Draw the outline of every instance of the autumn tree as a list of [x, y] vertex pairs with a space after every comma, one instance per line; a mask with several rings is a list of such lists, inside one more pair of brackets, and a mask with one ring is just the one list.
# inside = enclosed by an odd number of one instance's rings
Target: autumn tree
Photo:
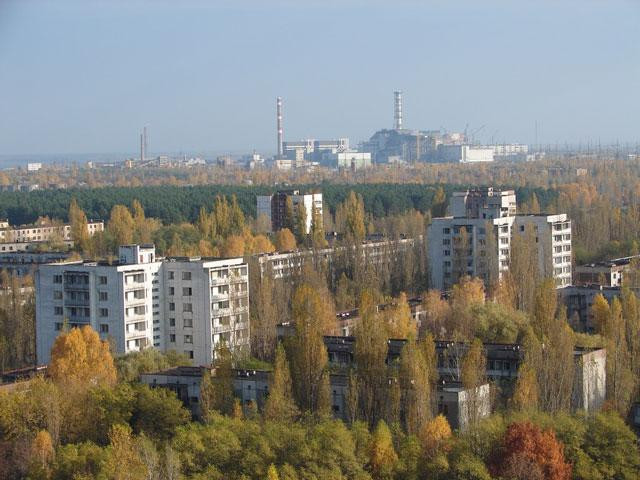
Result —
[[371, 291], [365, 291], [361, 296], [359, 309], [360, 319], [355, 328], [355, 344], [354, 358], [357, 370], [358, 380], [358, 398], [360, 402], [362, 418], [368, 422], [370, 426], [374, 426], [380, 418], [381, 413], [384, 409], [385, 393], [387, 386], [386, 362], [387, 354], [387, 338], [385, 329], [380, 328], [380, 319], [376, 309], [375, 297]]
[[539, 478], [543, 480], [569, 480], [572, 476], [572, 466], [565, 459], [563, 446], [556, 438], [555, 433], [551, 430], [543, 431], [538, 427], [528, 422], [510, 424], [500, 446], [493, 456], [492, 473], [506, 479], [526, 480]]
[[345, 235], [356, 244], [358, 244], [364, 239], [366, 231], [365, 226], [365, 220], [364, 203], [362, 197], [351, 191], [342, 206], [345, 220]]
[[424, 454], [427, 458], [432, 458], [439, 453], [448, 451], [452, 445], [452, 432], [449, 424], [446, 418], [440, 414], [423, 424], [418, 434]]
[[310, 235], [311, 237], [311, 246], [315, 249], [321, 249], [327, 247], [327, 242], [325, 237], [325, 233], [323, 223], [323, 216], [319, 208], [314, 206], [312, 210], [311, 227]]
[[514, 233], [511, 244], [510, 260], [509, 271], [516, 289], [516, 305], [519, 310], [530, 312], [533, 310], [534, 296], [535, 289], [541, 275], [539, 268], [539, 256], [537, 248], [536, 235], [533, 225], [527, 224], [523, 233]]
[[386, 306], [382, 314], [387, 330], [387, 336], [390, 338], [400, 339], [415, 338], [416, 334], [416, 326], [412, 317], [406, 294], [402, 292], [392, 305]]
[[385, 480], [393, 478], [394, 469], [398, 460], [398, 457], [394, 447], [391, 432], [385, 422], [381, 420], [378, 424], [371, 438], [369, 449], [369, 463], [371, 470], [371, 474], [374, 480]]
[[275, 239], [275, 247], [278, 252], [285, 252], [292, 251], [296, 249], [297, 245], [295, 237], [291, 231], [287, 228], [283, 228], [276, 232]]
[[234, 394], [233, 383], [233, 361], [232, 354], [228, 346], [224, 342], [220, 342], [216, 346], [214, 354], [213, 368], [214, 374], [212, 381], [212, 388], [209, 403], [212, 408], [225, 415], [231, 415], [233, 412]]
[[292, 301], [292, 316], [295, 327], [295, 334], [289, 343], [289, 351], [287, 357], [291, 359], [291, 369], [294, 391], [298, 406], [304, 411], [316, 411], [320, 405], [322, 382], [328, 360], [327, 353], [323, 338], [324, 329], [331, 322], [333, 313], [328, 311], [320, 293], [308, 284], [304, 283], [295, 290]]
[[298, 243], [303, 244], [306, 242], [307, 236], [307, 211], [304, 203], [299, 203], [295, 209], [294, 228], [294, 232]]
[[446, 202], [446, 195], [443, 188], [440, 185], [436, 190], [434, 194], [432, 202], [431, 213], [433, 218], [444, 217], [446, 214], [447, 203]]
[[537, 375], [533, 367], [528, 362], [522, 362], [518, 370], [518, 376], [511, 401], [514, 408], [523, 411], [529, 411], [537, 409], [539, 396]]
[[100, 340], [99, 336], [89, 325], [81, 328], [73, 328], [68, 332], [64, 332], [57, 337], [52, 348], [48, 372], [52, 379], [56, 382], [62, 384], [87, 386], [104, 384], [111, 385], [116, 382], [116, 371], [110, 351], [108, 342]]
[[457, 336], [466, 341], [470, 341], [474, 337], [475, 329], [475, 318], [472, 312], [472, 307], [483, 304], [485, 300], [484, 284], [481, 279], [464, 276], [452, 287], [450, 304], [451, 304], [450, 324], [447, 329], [450, 335]]
[[229, 235], [226, 239], [223, 246], [222, 251], [222, 255], [225, 257], [243, 257], [245, 250], [245, 241], [243, 237], [239, 235]]
[[116, 243], [116, 246], [131, 244], [133, 240], [135, 228], [135, 223], [131, 213], [125, 205], [115, 205], [111, 211], [111, 213], [107, 228], [113, 237]]
[[275, 364], [272, 378], [269, 389], [269, 395], [266, 402], [264, 410], [264, 415], [266, 419], [278, 421], [290, 422], [296, 418], [299, 413], [294, 401], [289, 366], [284, 348], [280, 344], [276, 350]]
[[400, 380], [402, 392], [402, 408], [405, 430], [411, 434], [417, 433], [422, 426], [431, 416], [431, 390], [430, 379], [432, 375], [427, 364], [422, 351], [414, 340], [410, 340], [403, 348], [400, 358]]
[[423, 295], [422, 300], [424, 315], [424, 319], [421, 325], [421, 336], [428, 330], [437, 338], [444, 339], [447, 335], [447, 327], [451, 313], [451, 309], [449, 303], [442, 297], [442, 293], [438, 290], [430, 290]]
[[128, 425], [119, 424], [113, 426], [109, 434], [110, 444], [105, 469], [107, 474], [107, 478], [114, 480], [146, 480], [148, 471], [138, 452], [135, 441], [130, 428]]
[[462, 360], [461, 371], [461, 381], [463, 386], [467, 393], [467, 400], [464, 405], [463, 410], [463, 414], [472, 430], [476, 427], [483, 415], [488, 398], [483, 395], [482, 388], [486, 383], [486, 356], [482, 342], [478, 339], [474, 339]]
[[74, 243], [74, 247], [81, 252], [87, 250], [89, 241], [88, 221], [85, 212], [79, 207], [75, 198], [72, 198], [69, 208], [68, 216], [71, 229], [71, 237]]

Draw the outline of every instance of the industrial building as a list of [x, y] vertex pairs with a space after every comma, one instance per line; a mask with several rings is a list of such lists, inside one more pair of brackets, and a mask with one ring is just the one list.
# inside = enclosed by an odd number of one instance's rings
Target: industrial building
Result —
[[[323, 220], [323, 202], [322, 193], [314, 193], [302, 194], [297, 190], [290, 190], [286, 191], [279, 191], [272, 195], [257, 195], [257, 212], [258, 218], [265, 216], [268, 220], [272, 232], [276, 232], [281, 229], [288, 228], [293, 231], [293, 222], [301, 208], [303, 209], [306, 221], [306, 230], [304, 233], [308, 234], [311, 230], [312, 222], [315, 214], [320, 222]], [[288, 203], [291, 209], [289, 211]]]
[[499, 278], [509, 268], [513, 235], [525, 233], [530, 224], [536, 233], [539, 264], [539, 271], [554, 278], [558, 287], [571, 285], [571, 223], [566, 214], [550, 215], [516, 215], [516, 198], [514, 190], [495, 190], [490, 187], [453, 193], [449, 208], [451, 216], [433, 219], [428, 228], [428, 252], [430, 263], [431, 288], [449, 290], [461, 276], [468, 275], [482, 278], [486, 283], [490, 283], [492, 271]]
[[437, 146], [436, 161], [446, 163], [465, 163], [492, 162], [494, 159], [494, 152], [493, 148], [487, 147], [483, 147], [465, 144], [463, 145], [449, 145], [441, 144]]
[[48, 363], [55, 338], [67, 327], [79, 327], [88, 325], [98, 332], [103, 340], [109, 340], [117, 353], [127, 353], [154, 346], [162, 351], [174, 350], [185, 353], [196, 364], [211, 364], [216, 345], [223, 341], [233, 350], [240, 351], [249, 347], [249, 315], [248, 268], [241, 258], [225, 259], [190, 257], [157, 258], [154, 245], [128, 245], [119, 247], [119, 260], [112, 262], [97, 262], [75, 261], [41, 265], [35, 277], [36, 297], [36, 344], [38, 363]]

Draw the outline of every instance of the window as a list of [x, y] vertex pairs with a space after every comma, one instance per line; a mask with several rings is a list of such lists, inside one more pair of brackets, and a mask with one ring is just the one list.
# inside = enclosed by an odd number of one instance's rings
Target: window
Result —
[[182, 280], [191, 280], [191, 272], [183, 272], [182, 275]]
[[443, 253], [444, 256], [450, 256], [451, 254], [450, 250], [444, 250]]
[[450, 234], [450, 228], [443, 228], [443, 234], [447, 235]]
[[100, 333], [108, 333], [109, 331], [109, 325], [107, 324], [100, 324]]
[[103, 291], [99, 292], [99, 300], [102, 301], [107, 301], [108, 299], [108, 292], [101, 292]]
[[171, 311], [175, 311], [175, 303], [171, 302], [170, 304], [169, 302], [169, 310]]
[[192, 344], [193, 342], [193, 336], [191, 335], [185, 335], [184, 338], [184, 343], [187, 344]]
[[192, 312], [192, 304], [190, 303], [183, 303], [183, 312]]
[[54, 291], [53, 294], [53, 298], [56, 300], [62, 300], [63, 298], [63, 292], [61, 291]]
[[451, 242], [450, 239], [443, 239], [443, 245], [450, 245]]
[[175, 343], [176, 339], [176, 338], [175, 334], [170, 334], [169, 337], [169, 341], [173, 343]]
[[190, 359], [193, 359], [194, 357], [194, 352], [191, 350], [185, 350], [184, 352], [186, 356]]
[[171, 327], [175, 327], [175, 318], [170, 318], [169, 321], [169, 326]]
[[107, 276], [99, 276], [99, 284], [102, 285], [106, 285], [107, 283]]
[[54, 315], [63, 315], [63, 307], [59, 306], [55, 306], [57, 307], [54, 307]]
[[191, 318], [186, 318], [184, 319], [183, 320], [183, 326], [186, 327], [193, 327], [193, 319]]
[[190, 287], [183, 287], [183, 290], [182, 295], [185, 296], [191, 296], [192, 294], [192, 288]]
[[172, 280], [175, 278], [175, 272], [173, 271], [169, 271], [168, 273], [168, 277], [171, 281]]
[[54, 275], [53, 278], [53, 283], [60, 284], [62, 283], [62, 279], [63, 279], [62, 275]]
[[175, 293], [175, 288], [173, 287], [169, 287], [169, 295], [174, 295]]
[[99, 316], [102, 317], [108, 317], [108, 309], [106, 308], [100, 308], [99, 311]]
[[61, 331], [63, 327], [63, 323], [55, 323], [55, 331]]

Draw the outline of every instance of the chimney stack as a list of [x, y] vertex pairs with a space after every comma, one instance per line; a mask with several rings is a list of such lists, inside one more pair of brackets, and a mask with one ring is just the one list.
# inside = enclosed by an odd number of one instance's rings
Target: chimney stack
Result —
[[394, 91], [394, 130], [402, 130], [402, 91]]
[[283, 128], [282, 105], [282, 97], [277, 97], [277, 104], [276, 102], [277, 112], [277, 154], [280, 159], [283, 155], [283, 143], [284, 139], [283, 134]]

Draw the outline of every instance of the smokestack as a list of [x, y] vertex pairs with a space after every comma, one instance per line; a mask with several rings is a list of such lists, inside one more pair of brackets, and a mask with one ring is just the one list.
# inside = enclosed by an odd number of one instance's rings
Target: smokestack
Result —
[[394, 130], [398, 130], [402, 129], [402, 91], [394, 91]]
[[140, 136], [140, 160], [144, 162], [148, 145], [147, 130], [147, 126], [143, 127], [143, 131]]
[[283, 157], [283, 143], [284, 139], [283, 134], [283, 128], [282, 105], [282, 97], [277, 97], [276, 108], [277, 106], [277, 151], [278, 157]]

